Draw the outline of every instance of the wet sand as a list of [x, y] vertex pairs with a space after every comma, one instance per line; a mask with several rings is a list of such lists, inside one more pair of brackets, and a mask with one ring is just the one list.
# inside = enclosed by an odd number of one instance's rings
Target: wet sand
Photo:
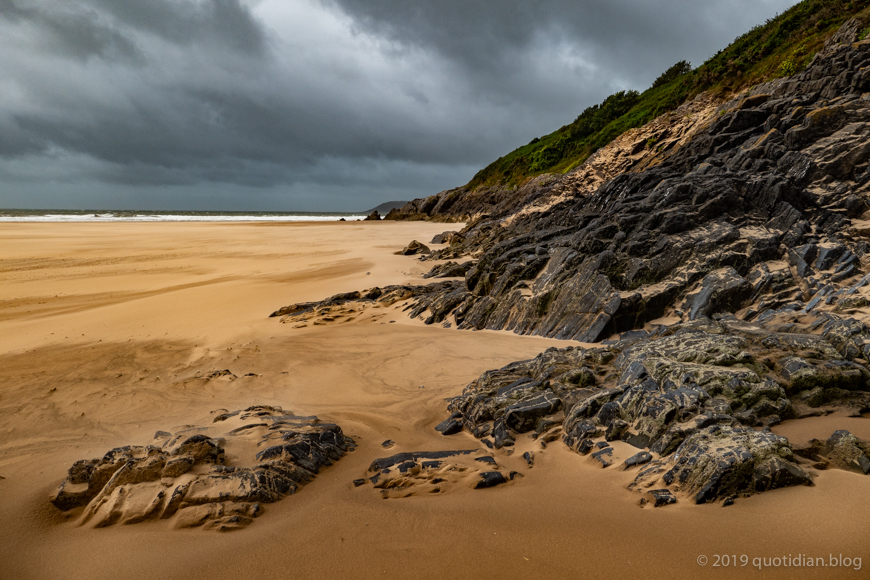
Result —
[[[863, 578], [870, 563], [870, 478], [835, 470], [817, 472], [815, 487], [783, 489], [736, 501], [732, 507], [696, 506], [685, 500], [664, 509], [639, 508], [637, 495], [625, 489], [634, 473], [600, 468], [557, 443], [544, 449], [523, 435], [512, 455], [496, 452], [499, 463], [524, 475], [509, 484], [485, 491], [453, 486], [442, 494], [384, 500], [371, 486], [354, 487], [373, 459], [402, 451], [475, 448], [481, 445], [468, 434], [444, 438], [432, 428], [445, 417], [445, 397], [453, 396], [483, 371], [569, 343], [499, 332], [471, 332], [425, 326], [394, 309], [368, 309], [350, 321], [295, 329], [267, 315], [281, 306], [372, 286], [419, 281], [430, 265], [393, 253], [413, 238], [427, 243], [443, 223], [348, 223], [336, 224], [0, 224], [0, 478], [0, 578], [470, 578], [707, 577]], [[173, 529], [164, 521], [96, 529], [77, 526], [46, 501], [74, 460], [99, 456], [115, 446], [148, 443], [156, 431], [205, 422], [215, 408], [235, 409], [266, 403], [337, 422], [359, 447], [294, 495], [266, 507], [265, 514], [244, 530], [228, 533]], [[827, 557], [831, 554], [862, 558], [862, 570], [838, 567], [753, 569], [752, 559], [789, 556]], [[835, 416], [783, 423], [776, 431], [794, 438], [826, 437], [841, 424]], [[714, 567], [716, 553], [748, 557], [748, 566]], [[205, 381], [198, 377], [217, 369], [230, 369], [238, 378]], [[865, 419], [847, 417], [842, 424], [860, 436]], [[524, 450], [536, 450], [535, 466], [529, 470], [520, 456]], [[617, 443], [616, 456], [625, 459], [637, 450]], [[380, 446], [386, 438], [397, 442], [388, 452]]]

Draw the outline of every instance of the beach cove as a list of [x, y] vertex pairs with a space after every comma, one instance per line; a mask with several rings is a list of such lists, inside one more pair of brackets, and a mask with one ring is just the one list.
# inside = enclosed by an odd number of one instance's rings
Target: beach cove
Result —
[[[867, 502], [848, 499], [867, 496], [866, 478], [838, 470], [821, 472], [813, 487], [789, 488], [754, 496], [728, 508], [680, 503], [665, 510], [640, 509], [626, 487], [634, 475], [617, 469], [601, 470], [560, 444], [543, 449], [523, 437], [514, 451], [496, 450], [497, 461], [523, 476], [494, 489], [450, 488], [444, 494], [385, 499], [370, 486], [354, 487], [374, 459], [402, 451], [482, 447], [469, 433], [445, 439], [433, 427], [446, 417], [446, 401], [484, 371], [574, 343], [491, 331], [460, 331], [411, 320], [400, 308], [371, 309], [331, 324], [293, 328], [268, 314], [290, 303], [319, 300], [334, 294], [392, 284], [419, 284], [431, 265], [395, 253], [414, 238], [425, 243], [446, 228], [442, 223], [246, 223], [0, 224], [0, 505], [3, 578], [288, 578], [477, 577], [491, 573], [505, 578], [607, 576], [636, 573], [679, 578], [755, 576], [752, 557], [848, 555], [870, 561], [866, 540]], [[209, 421], [215, 409], [236, 410], [252, 405], [272, 405], [337, 423], [357, 446], [298, 493], [265, 507], [265, 513], [244, 530], [224, 534], [197, 529], [175, 530], [167, 520], [93, 529], [65, 516], [48, 501], [73, 462], [124, 445], [149, 443], [156, 432]], [[748, 555], [750, 565], [726, 570], [712, 567], [714, 554]], [[808, 577], [842, 577], [860, 572], [827, 566], [799, 571]], [[794, 577], [795, 569], [765, 568], [764, 577]], [[520, 456], [534, 447], [536, 462], [530, 469]], [[615, 441], [616, 453], [627, 458], [635, 449]], [[860, 418], [847, 427], [862, 438]], [[827, 424], [803, 436], [826, 436]], [[388, 452], [381, 445], [386, 439], [396, 443]], [[207, 377], [226, 368], [232, 375]]]

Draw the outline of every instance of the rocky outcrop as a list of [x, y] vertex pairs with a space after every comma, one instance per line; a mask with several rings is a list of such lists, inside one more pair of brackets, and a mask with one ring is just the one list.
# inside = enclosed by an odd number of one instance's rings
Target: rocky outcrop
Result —
[[370, 306], [384, 307], [405, 302], [404, 310], [409, 312], [411, 317], [416, 317], [425, 312], [429, 312], [426, 323], [442, 322], [449, 313], [468, 296], [461, 281], [452, 280], [433, 283], [425, 286], [393, 285], [381, 288], [375, 287], [361, 291], [338, 294], [323, 301], [292, 304], [281, 308], [269, 315], [273, 317], [281, 317], [281, 322], [300, 326], [308, 323], [319, 324], [351, 319], [362, 310]]
[[425, 245], [415, 240], [413, 240], [404, 248], [398, 253], [402, 255], [407, 255], [426, 254], [431, 253], [431, 250]]
[[491, 455], [474, 449], [453, 451], [421, 451], [400, 453], [392, 456], [374, 460], [368, 471], [369, 477], [354, 481], [357, 487], [369, 483], [381, 492], [383, 498], [398, 498], [421, 494], [439, 493], [457, 485], [478, 489], [482, 489], [504, 484], [515, 479], [520, 474], [500, 468], [495, 458]]
[[716, 119], [717, 109], [724, 101], [708, 93], [703, 93], [672, 111], [664, 114], [644, 126], [627, 131], [594, 153], [578, 167], [564, 175], [556, 174], [544, 174], [530, 179], [518, 186], [496, 186], [463, 187], [447, 190], [426, 198], [417, 199], [391, 211], [384, 219], [399, 220], [464, 221], [485, 218], [505, 219], [508, 223], [518, 217], [542, 213], [567, 200], [592, 193], [607, 181], [623, 173], [637, 172], [662, 163], [675, 151]]
[[[811, 485], [811, 479], [799, 465], [787, 440], [756, 428], [773, 425], [784, 419], [814, 414], [819, 406], [857, 414], [870, 405], [870, 372], [864, 365], [844, 358], [838, 350], [840, 334], [828, 333], [830, 339], [813, 333], [820, 327], [851, 328], [849, 320], [835, 320], [832, 315], [804, 315], [801, 323], [788, 322], [788, 332], [777, 331], [787, 314], [769, 317], [766, 324], [744, 322], [732, 317], [717, 321], [704, 318], [659, 329], [651, 333], [628, 333], [622, 340], [591, 349], [578, 347], [552, 348], [530, 360], [517, 362], [483, 374], [447, 405], [451, 415], [435, 428], [446, 436], [465, 430], [493, 448], [511, 447], [521, 434], [529, 433], [545, 445], [559, 439], [581, 455], [591, 454], [601, 468], [612, 464], [606, 441], [620, 440], [650, 452], [641, 452], [624, 462], [625, 469], [643, 466], [633, 487], [645, 492], [648, 487], [671, 488], [690, 495], [700, 503], [792, 485]], [[844, 449], [836, 452], [822, 450], [822, 443], [800, 455], [825, 454], [848, 458], [840, 462], [860, 468], [863, 447], [844, 435], [842, 444], [829, 441], [823, 449]]]
[[[661, 136], [669, 145], [661, 151], [608, 150], [589, 160], [571, 189], [566, 178], [542, 175], [511, 192], [500, 189], [455, 190], [413, 202], [390, 216], [416, 219], [474, 217], [464, 230], [437, 235], [432, 244], [445, 245], [416, 259], [436, 262], [427, 277], [465, 277], [423, 286], [377, 288], [280, 310], [286, 323], [339, 304], [355, 309], [368, 303], [388, 305], [400, 302], [411, 317], [462, 329], [490, 329], [600, 344], [593, 348], [549, 349], [537, 357], [484, 373], [448, 403], [449, 414], [435, 429], [448, 436], [467, 431], [491, 449], [511, 448], [523, 433], [545, 446], [560, 441], [600, 468], [611, 468], [618, 456], [609, 442], [622, 441], [639, 449], [622, 467], [638, 471], [632, 488], [644, 494], [644, 504], [669, 505], [681, 494], [701, 504], [813, 481], [807, 472], [827, 466], [868, 472], [867, 445], [846, 433], [797, 449], [768, 429], [782, 420], [838, 410], [854, 415], [870, 408], [870, 329], [855, 310], [870, 305], [870, 147], [865, 144], [870, 133], [870, 41], [857, 41], [864, 24], [854, 19], [841, 28], [801, 74], [759, 85], [727, 102], [698, 101], [697, 118], [678, 122], [684, 130]], [[620, 169], [611, 174], [594, 167], [608, 156]], [[425, 468], [415, 460], [407, 469], [422, 474]]]
[[[344, 435], [339, 426], [310, 417], [296, 416], [277, 407], [257, 406], [240, 411], [215, 413], [213, 425], [189, 428], [175, 434], [159, 431], [151, 445], [116, 447], [101, 458], [76, 461], [69, 470], [68, 475], [50, 501], [63, 512], [84, 506], [79, 522], [97, 527], [136, 523], [153, 519], [171, 519], [176, 527], [198, 527], [226, 531], [247, 526], [264, 511], [262, 504], [276, 502], [313, 480], [322, 468], [330, 465], [354, 447], [353, 441]], [[229, 443], [236, 453], [243, 448], [251, 454], [228, 463], [225, 450]]]
[[700, 504], [727, 498], [739, 494], [762, 492], [778, 488], [799, 485], [813, 485], [809, 475], [794, 463], [794, 455], [786, 439], [769, 432], [761, 432], [742, 426], [727, 426], [715, 425], [693, 433], [678, 448], [671, 461], [657, 460], [638, 475], [631, 487], [651, 487], [664, 483], [692, 497], [695, 502]]
[[423, 278], [435, 278], [458, 277], [464, 277], [466, 273], [469, 271], [474, 264], [470, 261], [460, 264], [450, 261], [433, 267], [428, 273], [423, 275]]
[[846, 470], [867, 475], [870, 471], [870, 443], [859, 439], [846, 430], [839, 430], [833, 433], [831, 437], [824, 441], [816, 439], [811, 440], [808, 445], [795, 448], [795, 453], [815, 462], [813, 466], [818, 469], [824, 469], [833, 468]]
[[685, 320], [748, 309], [748, 318], [794, 303], [808, 310], [853, 303], [857, 281], [867, 270], [870, 232], [849, 225], [870, 208], [865, 170], [870, 160], [870, 150], [862, 145], [861, 136], [870, 130], [870, 101], [864, 98], [864, 66], [870, 62], [870, 41], [854, 42], [857, 26], [850, 22], [801, 74], [762, 85], [722, 105], [712, 122], [694, 127], [691, 134], [675, 143], [665, 158], [638, 171], [620, 173], [590, 192], [570, 196], [543, 211], [514, 212], [510, 220], [480, 217], [462, 231], [462, 242], [434, 252], [429, 258], [456, 260], [464, 255], [478, 259], [465, 276], [467, 297], [449, 313], [451, 323], [466, 329], [501, 329], [556, 338], [597, 341], [667, 315]]

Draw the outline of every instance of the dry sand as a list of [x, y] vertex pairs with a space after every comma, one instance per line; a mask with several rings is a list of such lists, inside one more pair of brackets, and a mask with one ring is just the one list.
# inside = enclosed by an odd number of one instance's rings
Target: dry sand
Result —
[[[445, 415], [445, 401], [480, 373], [565, 342], [494, 332], [469, 332], [425, 326], [392, 309], [369, 309], [353, 321], [295, 329], [267, 317], [277, 307], [377, 285], [418, 281], [428, 265], [392, 253], [414, 238], [426, 242], [445, 226], [423, 223], [237, 224], [0, 224], [0, 478], [0, 578], [236, 578], [597, 578], [866, 577], [870, 561], [870, 478], [840, 471], [819, 472], [815, 487], [779, 490], [740, 500], [728, 508], [681, 503], [665, 508], [639, 508], [636, 495], [624, 489], [633, 474], [614, 469], [602, 470], [556, 443], [544, 450], [523, 436], [511, 457], [497, 451], [498, 462], [525, 475], [510, 484], [487, 490], [452, 487], [442, 494], [383, 500], [371, 486], [352, 487], [374, 458], [402, 451], [474, 448], [481, 445], [467, 434], [444, 438], [432, 429]], [[273, 505], [247, 529], [230, 533], [170, 529], [165, 521], [97, 529], [78, 526], [46, 501], [74, 460], [99, 456], [114, 446], [148, 443], [155, 431], [206, 421], [215, 408], [235, 409], [255, 404], [271, 404], [338, 422], [359, 447], [295, 495]], [[789, 556], [827, 557], [831, 554], [862, 558], [862, 568], [753, 569], [751, 559]], [[826, 437], [840, 424], [869, 439], [866, 419], [825, 417], [783, 424], [778, 431], [797, 438]], [[747, 567], [713, 567], [717, 553], [749, 557]], [[241, 378], [204, 381], [195, 377], [225, 367]], [[527, 449], [536, 449], [536, 464], [529, 470], [519, 456]], [[617, 443], [617, 456], [624, 459], [637, 450]], [[398, 443], [387, 452], [379, 445], [386, 438]]]

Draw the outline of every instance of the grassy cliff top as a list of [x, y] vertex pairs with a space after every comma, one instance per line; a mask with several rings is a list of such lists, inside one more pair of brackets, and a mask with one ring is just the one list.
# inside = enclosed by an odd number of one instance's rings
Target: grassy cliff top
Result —
[[790, 76], [804, 69], [829, 36], [850, 18], [857, 17], [870, 22], [870, 0], [804, 0], [787, 11], [742, 35], [694, 71], [688, 62], [682, 60], [663, 73], [645, 92], [622, 91], [606, 98], [601, 104], [588, 107], [571, 123], [548, 135], [538, 138], [500, 158], [476, 174], [466, 187], [502, 185], [509, 186], [520, 184], [529, 178], [544, 173], [565, 173], [581, 164], [593, 153], [629, 129], [642, 126], [662, 114], [673, 110], [703, 91], [709, 91], [723, 96], [734, 91], [778, 77]]

